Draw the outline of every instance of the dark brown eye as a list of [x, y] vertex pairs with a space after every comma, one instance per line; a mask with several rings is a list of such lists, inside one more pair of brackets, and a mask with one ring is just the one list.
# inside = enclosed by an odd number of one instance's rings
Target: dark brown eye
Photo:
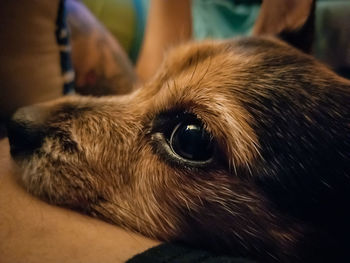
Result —
[[201, 162], [210, 160], [213, 156], [214, 148], [212, 139], [201, 124], [191, 123], [179, 123], [174, 129], [170, 137], [170, 145], [173, 152], [183, 158], [188, 160], [193, 161]]

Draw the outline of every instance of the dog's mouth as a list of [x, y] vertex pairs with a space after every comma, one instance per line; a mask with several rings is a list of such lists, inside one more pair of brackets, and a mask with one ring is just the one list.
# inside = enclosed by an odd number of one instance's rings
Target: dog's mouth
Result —
[[30, 156], [40, 148], [42, 144], [44, 139], [44, 135], [41, 128], [24, 122], [18, 122], [14, 120], [10, 120], [7, 125], [11, 156], [15, 159], [22, 159]]
[[20, 159], [27, 158], [39, 150], [43, 143], [45, 136], [45, 130], [43, 126], [41, 115], [43, 114], [41, 110], [34, 106], [30, 106], [23, 108], [19, 109], [6, 123], [7, 127], [8, 136], [10, 147], [10, 153], [14, 159]]

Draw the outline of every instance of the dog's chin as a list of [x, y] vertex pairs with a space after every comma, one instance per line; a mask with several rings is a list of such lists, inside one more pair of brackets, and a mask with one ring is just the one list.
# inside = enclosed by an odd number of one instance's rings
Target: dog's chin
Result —
[[12, 157], [14, 161], [17, 170], [16, 175], [18, 183], [29, 193], [37, 198], [46, 202], [52, 205], [70, 209], [84, 214], [91, 215], [92, 211], [92, 207], [96, 204], [96, 196], [95, 192], [83, 191], [87, 188], [84, 186], [77, 190], [77, 185], [67, 177], [62, 176], [62, 172], [65, 168], [64, 165], [58, 168], [51, 163], [37, 155], [24, 155], [16, 155]]
[[28, 156], [25, 157], [21, 155], [22, 156], [18, 156], [12, 157], [17, 168], [17, 177], [21, 185], [29, 192], [37, 196], [39, 192], [34, 190], [39, 186], [42, 187], [37, 183], [41, 181], [42, 181], [38, 166], [35, 170], [33, 164], [33, 160]]
[[16, 178], [19, 184], [27, 191], [31, 194], [50, 203], [55, 204], [52, 198], [48, 198], [47, 189], [50, 189], [50, 176], [48, 171], [46, 171], [44, 164], [38, 165], [38, 162], [41, 163], [40, 159], [36, 155], [22, 154], [17, 154], [11, 150], [11, 156], [13, 160], [14, 166], [16, 170]]

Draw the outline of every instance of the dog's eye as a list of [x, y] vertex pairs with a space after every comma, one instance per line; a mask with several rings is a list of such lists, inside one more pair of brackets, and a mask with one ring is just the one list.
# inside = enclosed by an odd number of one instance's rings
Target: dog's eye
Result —
[[213, 141], [210, 135], [206, 131], [202, 125], [197, 123], [179, 123], [173, 130], [170, 139], [169, 143], [171, 148], [174, 153], [185, 159], [193, 161], [206, 161], [212, 158], [213, 153], [214, 149], [213, 145]]
[[203, 122], [194, 114], [184, 111], [179, 110], [175, 111], [170, 111], [162, 113], [156, 116], [152, 123], [152, 130], [150, 130], [151, 138], [153, 149], [161, 158], [170, 164], [174, 165], [178, 165], [182, 168], [211, 168], [221, 166], [221, 154], [215, 139], [207, 130]]

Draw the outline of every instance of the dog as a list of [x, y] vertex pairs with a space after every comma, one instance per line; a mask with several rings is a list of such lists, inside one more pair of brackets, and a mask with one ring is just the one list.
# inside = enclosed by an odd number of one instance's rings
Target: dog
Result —
[[270, 34], [267, 4], [263, 5], [255, 30], [255, 36], [223, 41], [209, 41], [185, 44], [170, 51], [156, 75], [148, 84], [128, 95], [96, 98], [73, 96], [17, 110], [8, 126], [11, 154], [21, 170], [21, 182], [28, 191], [49, 203], [69, 208], [160, 240], [185, 242], [191, 245], [212, 250], [216, 252], [250, 258], [262, 262], [316, 262], [345, 261], [349, 233], [350, 212], [347, 208], [350, 202], [350, 81], [340, 77], [305, 52], [310, 49], [309, 32], [312, 4], [306, 17], [299, 18], [302, 25], [288, 32], [288, 25], [273, 33], [301, 44], [296, 48]]

